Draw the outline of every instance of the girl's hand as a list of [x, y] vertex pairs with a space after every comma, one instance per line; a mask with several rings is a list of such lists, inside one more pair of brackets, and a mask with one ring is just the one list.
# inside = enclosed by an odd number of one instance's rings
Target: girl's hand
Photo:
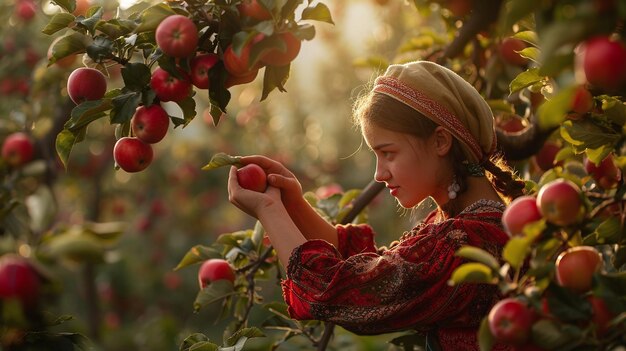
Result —
[[281, 198], [284, 204], [287, 209], [296, 207], [299, 202], [304, 201], [302, 197], [302, 187], [295, 175], [279, 162], [263, 156], [256, 155], [254, 156], [243, 156], [240, 161], [245, 165], [252, 163], [259, 165], [265, 171], [268, 176], [268, 184], [272, 187], [280, 188]]
[[262, 215], [263, 211], [267, 211], [277, 206], [282, 206], [281, 199], [281, 194], [279, 189], [270, 185], [268, 187], [265, 192], [258, 192], [242, 188], [237, 181], [237, 167], [231, 166], [229, 174], [228, 185], [229, 201], [244, 212], [253, 217], [258, 218]]

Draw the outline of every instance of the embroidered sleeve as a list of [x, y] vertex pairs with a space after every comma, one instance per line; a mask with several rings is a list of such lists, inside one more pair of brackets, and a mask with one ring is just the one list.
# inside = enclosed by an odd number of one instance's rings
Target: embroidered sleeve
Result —
[[338, 238], [338, 250], [343, 258], [347, 258], [355, 254], [370, 252], [375, 252], [376, 250], [374, 240], [374, 233], [372, 229], [369, 225], [363, 224], [361, 225], [338, 225], [336, 226]]
[[[469, 243], [481, 245], [481, 238], [493, 238], [488, 232], [476, 236], [475, 230], [500, 231], [492, 226], [475, 226], [458, 220], [444, 225], [431, 225], [424, 227], [392, 248], [378, 252], [373, 250], [373, 244], [366, 250], [347, 249], [346, 241], [340, 240], [339, 250], [324, 240], [311, 240], [293, 250], [287, 269], [287, 278], [282, 283], [283, 295], [292, 318], [303, 320], [312, 319], [332, 322], [358, 334], [377, 334], [409, 329], [427, 331], [442, 326], [475, 327], [496, 300], [497, 289], [489, 285], [476, 284], [448, 285], [451, 272], [465, 261], [454, 254], [460, 247]], [[504, 244], [492, 245], [497, 252]]]

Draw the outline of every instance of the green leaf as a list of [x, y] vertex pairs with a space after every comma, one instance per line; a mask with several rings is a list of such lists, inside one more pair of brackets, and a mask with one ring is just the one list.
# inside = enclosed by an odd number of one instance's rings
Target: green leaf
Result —
[[448, 284], [453, 285], [457, 285], [461, 283], [475, 283], [494, 284], [494, 278], [492, 269], [485, 264], [472, 262], [473, 263], [466, 263], [462, 264], [455, 269], [452, 274]]
[[538, 37], [536, 32], [528, 30], [524, 31], [521, 31], [516, 33], [511, 37], [522, 40], [531, 44], [535, 46], [538, 44]]
[[388, 341], [390, 343], [397, 346], [403, 350], [422, 350], [422, 348], [426, 343], [426, 336], [415, 332], [410, 332], [410, 333], [396, 337]]
[[252, 243], [257, 247], [261, 245], [263, 238], [264, 232], [265, 232], [263, 227], [260, 222], [261, 221], [256, 221], [251, 238]]
[[51, 52], [51, 56], [49, 60], [48, 66], [65, 57], [72, 55], [83, 53], [85, 52], [86, 48], [87, 37], [81, 33], [75, 32], [71, 34], [61, 37], [52, 45]]
[[541, 62], [541, 66], [539, 70], [539, 74], [543, 76], [547, 76], [552, 77], [556, 76], [565, 69], [572, 67], [574, 60], [574, 55], [573, 51], [560, 54], [554, 54], [544, 61]]
[[263, 83], [263, 90], [261, 100], [262, 101], [266, 99], [270, 92], [277, 88], [282, 92], [286, 92], [284, 85], [289, 77], [290, 64], [286, 64], [288, 65], [278, 67], [274, 66], [267, 66], [265, 67]]
[[110, 113], [110, 124], [123, 124], [129, 122], [132, 118], [135, 112], [141, 101], [142, 94], [138, 92], [129, 92], [118, 96], [112, 99], [113, 108]]
[[196, 104], [193, 96], [188, 96], [188, 97], [178, 102], [177, 103], [181, 109], [183, 113], [183, 117], [182, 121], [183, 123], [176, 124], [175, 127], [182, 125], [183, 128], [187, 126], [196, 116]]
[[[224, 344], [224, 346], [238, 346], [232, 349], [238, 351], [242, 349], [243, 345], [248, 339], [258, 337], [264, 337], [265, 335], [261, 330], [255, 327], [248, 328], [244, 328], [239, 330], [229, 337]], [[222, 350], [232, 350], [223, 347]]]
[[101, 6], [94, 6], [89, 9], [87, 15], [90, 16], [78, 22], [87, 28], [89, 32], [95, 35], [95, 28], [98, 23], [102, 20], [103, 10]]
[[521, 56], [529, 59], [535, 62], [538, 62], [538, 60], [540, 53], [539, 49], [535, 47], [528, 47], [518, 52]]
[[286, 19], [293, 19], [295, 16], [295, 12], [298, 7], [305, 2], [303, 1], [305, 0], [287, 0], [287, 2], [282, 6], [281, 11], [281, 18]]
[[503, 258], [515, 269], [519, 269], [523, 263], [530, 251], [530, 241], [525, 237], [512, 237], [505, 246], [503, 250]]
[[615, 97], [609, 96], [601, 96], [602, 110], [605, 116], [610, 120], [618, 125], [623, 126], [626, 122], [626, 104]]
[[[587, 154], [593, 162], [598, 163], [612, 150], [620, 139], [620, 135], [609, 132], [590, 121], [585, 120], [576, 122], [569, 120], [561, 124], [560, 133], [561, 137], [571, 144], [576, 153], [588, 152]], [[596, 153], [588, 150], [596, 150]]]
[[202, 166], [202, 170], [212, 170], [220, 167], [232, 165], [239, 167], [241, 165], [240, 161], [241, 157], [239, 156], [231, 156], [227, 154], [223, 153], [216, 153], [211, 159], [208, 164], [203, 167]]
[[52, 0], [52, 4], [53, 3], [59, 6], [69, 13], [72, 13], [76, 8], [76, 0]]
[[209, 342], [201, 342], [192, 346], [187, 350], [192, 351], [215, 351], [220, 350], [219, 345]]
[[43, 253], [49, 257], [56, 259], [68, 259], [75, 262], [84, 263], [99, 263], [104, 262], [105, 245], [91, 235], [86, 235], [79, 229], [71, 229], [69, 231], [51, 238], [46, 241], [43, 246]]
[[500, 265], [497, 259], [488, 252], [480, 248], [471, 246], [464, 246], [456, 251], [455, 255], [461, 257], [477, 262], [482, 263], [497, 272], [500, 269]]
[[57, 153], [61, 161], [65, 168], [67, 167], [69, 156], [74, 145], [76, 141], [76, 136], [70, 130], [64, 129], [57, 135], [55, 145]]
[[103, 36], [98, 36], [94, 38], [93, 43], [86, 48], [86, 52], [90, 58], [96, 62], [100, 62], [111, 57], [113, 48], [113, 43], [110, 39]]
[[[208, 337], [201, 333], [194, 333], [184, 339], [179, 348], [179, 351], [203, 350], [207, 347], [210, 347], [210, 345], [214, 345], [215, 347], [214, 349], [208, 348], [205, 350], [210, 351], [217, 350], [218, 345], [210, 343]], [[200, 349], [196, 349], [196, 347], [200, 347]]]
[[544, 80], [544, 77], [538, 74], [539, 68], [531, 68], [521, 73], [517, 76], [511, 82], [509, 86], [510, 94], [512, 94], [520, 90]]
[[222, 59], [209, 71], [209, 81], [210, 85], [209, 89], [210, 113], [213, 118], [214, 125], [218, 125], [220, 119], [225, 112], [228, 104], [231, 98], [231, 94], [225, 87], [225, 82], [228, 74], [224, 67]]
[[121, 74], [126, 88], [132, 91], [141, 91], [150, 84], [151, 75], [150, 68], [146, 65], [142, 63], [136, 62], [129, 62], [121, 68]]
[[478, 333], [478, 339], [480, 351], [491, 351], [495, 343], [495, 339], [490, 331], [488, 319], [486, 316], [481, 321]]
[[566, 322], [582, 322], [588, 320], [591, 316], [592, 311], [589, 303], [584, 296], [578, 294], [571, 291], [566, 288], [561, 287], [554, 283], [551, 283], [546, 290], [547, 303], [548, 309], [558, 320]]
[[548, 350], [556, 350], [565, 345], [570, 339], [561, 329], [557, 322], [547, 319], [541, 319], [533, 324], [531, 331], [532, 333], [532, 339], [535, 345]]
[[318, 3], [314, 6], [306, 7], [303, 11], [301, 16], [302, 20], [315, 20], [324, 22], [334, 24], [329, 8], [323, 3]]
[[621, 238], [622, 230], [619, 218], [613, 217], [608, 218], [599, 225], [594, 232], [595, 237], [598, 244], [615, 244], [620, 242]]
[[197, 312], [203, 307], [209, 304], [219, 301], [223, 300], [233, 295], [238, 294], [234, 289], [233, 283], [229, 280], [225, 279], [221, 279], [212, 282], [207, 286], [199, 291], [194, 302], [194, 311]]
[[209, 247], [201, 245], [196, 245], [186, 253], [182, 259], [174, 269], [175, 271], [188, 266], [199, 263], [212, 258], [222, 258], [221, 253], [212, 247]]
[[168, 5], [164, 3], [159, 4], [155, 5], [148, 8], [143, 11], [140, 16], [140, 25], [136, 28], [135, 33], [147, 32], [155, 31], [160, 22], [167, 17], [177, 13]]
[[65, 123], [64, 128], [74, 132], [83, 128], [84, 128], [94, 121], [105, 116], [105, 112], [112, 108], [111, 99], [106, 99], [85, 101], [73, 108], [69, 120]]
[[560, 125], [566, 118], [567, 114], [570, 110], [574, 92], [576, 87], [575, 86], [571, 86], [557, 93], [555, 96], [550, 99], [545, 101], [537, 110], [539, 126], [542, 129], [547, 130]]
[[69, 13], [60, 12], [54, 15], [43, 29], [42, 31], [44, 34], [51, 35], [63, 29], [67, 28], [70, 24], [74, 22], [75, 16]]

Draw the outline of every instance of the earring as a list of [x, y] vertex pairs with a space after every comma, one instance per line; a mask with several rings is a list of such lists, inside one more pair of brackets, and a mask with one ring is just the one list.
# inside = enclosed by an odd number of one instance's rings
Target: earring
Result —
[[460, 189], [460, 185], [458, 184], [456, 180], [456, 176], [454, 176], [452, 182], [448, 188], [447, 187], [448, 192], [448, 196], [451, 200], [456, 198], [457, 197], [457, 193]]

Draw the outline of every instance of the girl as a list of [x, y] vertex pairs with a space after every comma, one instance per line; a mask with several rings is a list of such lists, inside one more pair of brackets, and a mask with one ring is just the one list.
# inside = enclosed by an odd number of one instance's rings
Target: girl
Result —
[[500, 297], [496, 286], [480, 284], [448, 285], [450, 274], [465, 261], [454, 254], [464, 244], [480, 247], [498, 257], [508, 238], [501, 225], [501, 216], [507, 202], [522, 194], [524, 183], [516, 179], [510, 169], [495, 155], [496, 141], [493, 116], [488, 105], [472, 86], [451, 70], [432, 62], [421, 61], [391, 66], [375, 82], [372, 90], [355, 104], [354, 117], [368, 146], [376, 155], [375, 181], [383, 182], [402, 207], [413, 208], [429, 196], [435, 200], [438, 208], [387, 248], [375, 246], [373, 229], [367, 225], [333, 226], [317, 214], [303, 198], [301, 186], [292, 173], [279, 163], [262, 156], [242, 157], [242, 164], [257, 163], [267, 172], [269, 186], [264, 194], [242, 189], [236, 181], [236, 170], [231, 168], [229, 180], [229, 197], [231, 202], [247, 213], [259, 219], [267, 232], [282, 264], [287, 267], [287, 278], [282, 282], [284, 298], [292, 318], [321, 320], [335, 323], [358, 334], [376, 334], [413, 329], [427, 335], [428, 348], [447, 350], [478, 350], [477, 331], [481, 320]]

